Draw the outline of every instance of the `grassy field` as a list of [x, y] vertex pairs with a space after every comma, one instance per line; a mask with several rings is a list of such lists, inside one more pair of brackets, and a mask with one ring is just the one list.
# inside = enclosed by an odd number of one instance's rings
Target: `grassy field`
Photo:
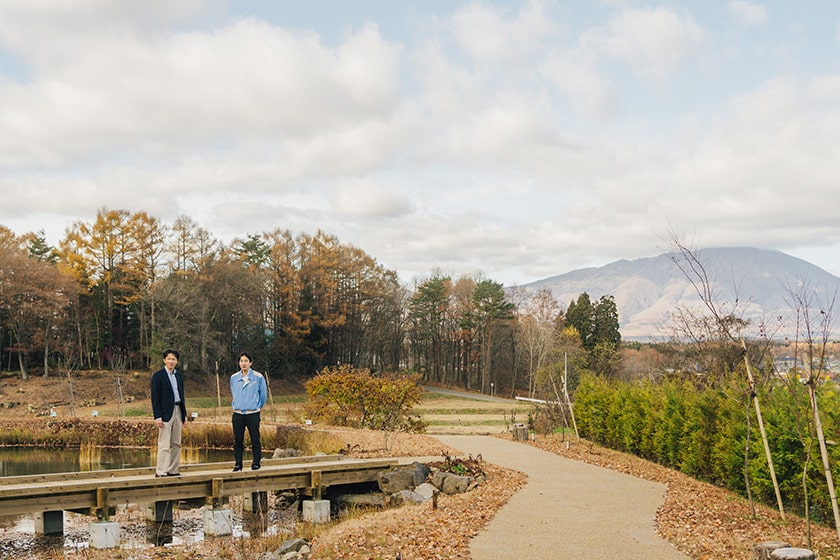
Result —
[[427, 393], [415, 411], [428, 423], [427, 434], [493, 434], [507, 432], [512, 424], [526, 422], [530, 405], [515, 401], [484, 401], [472, 396], [461, 396]]

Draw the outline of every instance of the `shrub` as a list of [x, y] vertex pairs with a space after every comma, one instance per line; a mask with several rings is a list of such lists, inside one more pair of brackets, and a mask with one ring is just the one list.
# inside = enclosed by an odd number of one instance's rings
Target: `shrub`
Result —
[[345, 365], [325, 369], [305, 384], [308, 401], [303, 406], [309, 418], [333, 425], [391, 431], [423, 432], [426, 424], [411, 414], [413, 406], [419, 403], [421, 395], [420, 376], [374, 375], [368, 370]]

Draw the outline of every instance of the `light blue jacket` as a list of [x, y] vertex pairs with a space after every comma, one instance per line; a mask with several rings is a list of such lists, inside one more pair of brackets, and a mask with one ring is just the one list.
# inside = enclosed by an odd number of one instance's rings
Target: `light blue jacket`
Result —
[[245, 413], [256, 412], [260, 410], [264, 405], [267, 399], [267, 391], [266, 380], [262, 374], [250, 368], [247, 377], [247, 384], [243, 379], [241, 370], [230, 377], [230, 386], [232, 398], [232, 407], [234, 411]]

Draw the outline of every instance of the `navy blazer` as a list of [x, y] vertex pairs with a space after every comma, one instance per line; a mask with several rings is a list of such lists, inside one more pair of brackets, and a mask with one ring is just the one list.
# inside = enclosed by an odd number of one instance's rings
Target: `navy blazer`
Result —
[[[165, 368], [161, 368], [152, 375], [151, 382], [151, 398], [153, 410], [153, 419], [161, 418], [165, 423], [171, 420], [175, 404], [174, 396], [169, 378]], [[178, 390], [181, 399], [179, 407], [182, 415], [182, 422], [186, 420], [187, 413], [186, 411], [183, 376], [177, 368], [175, 374]]]

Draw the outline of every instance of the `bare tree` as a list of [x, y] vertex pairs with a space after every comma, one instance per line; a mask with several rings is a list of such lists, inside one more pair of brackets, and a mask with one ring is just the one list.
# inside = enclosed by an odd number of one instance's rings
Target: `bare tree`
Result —
[[[785, 513], [779, 485], [777, 479], [758, 397], [756, 380], [750, 363], [747, 346], [743, 336], [743, 330], [747, 323], [736, 314], [736, 308], [725, 312], [715, 298], [714, 287], [705, 267], [696, 253], [682, 242], [676, 234], [672, 234], [671, 242], [675, 250], [672, 254], [673, 261], [695, 290], [703, 304], [711, 315], [714, 325], [723, 336], [740, 346], [743, 356], [743, 361], [749, 385], [750, 394], [754, 407], [770, 475], [773, 485], [781, 518], [785, 520]], [[744, 481], [749, 486], [748, 478]]]
[[[802, 281], [798, 287], [788, 286], [789, 303], [796, 313], [796, 329], [794, 347], [794, 372], [798, 371], [797, 364], [800, 343], [804, 345], [804, 368], [800, 380], [807, 389], [814, 429], [818, 441], [826, 483], [828, 488], [837, 535], [840, 539], [840, 514], [836, 492], [830, 467], [830, 463], [817, 400], [817, 388], [826, 370], [827, 358], [827, 348], [831, 333], [835, 312], [834, 308], [837, 292], [837, 288], [823, 301], [811, 287], [807, 281]], [[803, 471], [803, 487], [805, 488], [806, 516], [808, 520], [808, 538], [810, 546], [810, 521], [807, 492], [807, 471], [810, 460], [810, 442], [807, 448], [806, 462]]]

